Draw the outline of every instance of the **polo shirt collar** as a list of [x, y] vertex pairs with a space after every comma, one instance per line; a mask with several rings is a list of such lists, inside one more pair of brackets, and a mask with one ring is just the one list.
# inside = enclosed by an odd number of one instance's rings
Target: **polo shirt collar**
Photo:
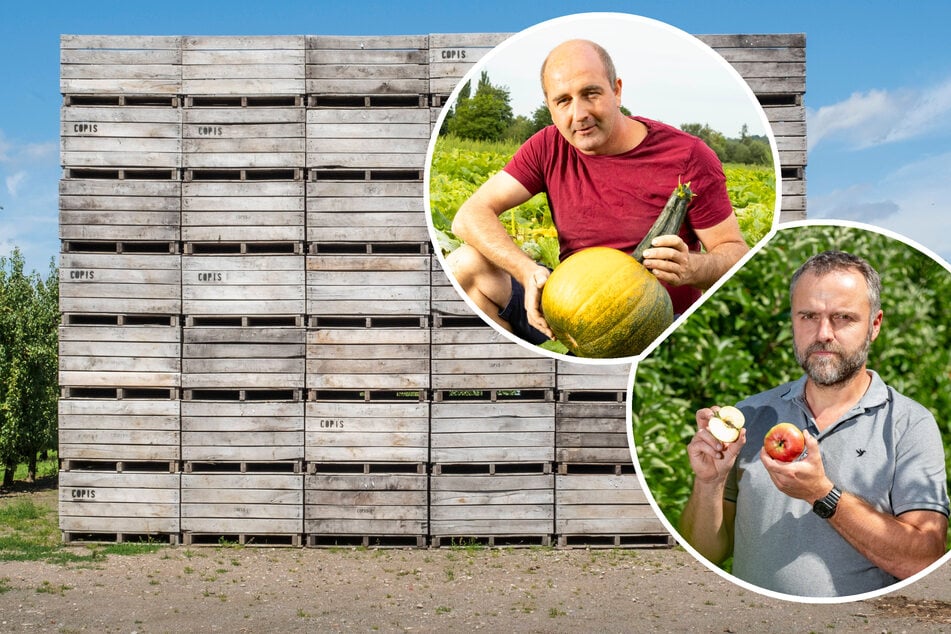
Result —
[[[867, 369], [871, 377], [871, 383], [856, 405], [843, 415], [840, 420], [827, 429], [826, 434], [837, 427], [842, 422], [856, 416], [883, 405], [889, 400], [889, 394], [887, 386], [875, 370]], [[806, 416], [807, 423], [814, 435], [818, 434], [814, 424], [814, 418], [806, 402], [804, 393], [807, 380], [805, 373], [798, 379], [788, 384], [788, 390], [781, 396], [784, 400], [789, 401], [799, 407]]]

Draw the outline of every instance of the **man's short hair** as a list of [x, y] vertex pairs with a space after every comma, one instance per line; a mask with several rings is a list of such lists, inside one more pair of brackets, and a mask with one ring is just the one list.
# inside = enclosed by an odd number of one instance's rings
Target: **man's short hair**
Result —
[[[589, 40], [576, 40], [585, 43], [593, 48], [599, 57], [610, 85], [614, 87], [617, 77], [616, 69], [612, 59], [608, 53], [601, 45]], [[547, 96], [545, 85], [545, 72], [551, 53], [551, 51], [542, 64], [540, 73], [540, 77], [543, 93]]]
[[872, 318], [881, 309], [881, 280], [879, 274], [867, 261], [860, 257], [843, 251], [830, 250], [814, 255], [801, 265], [793, 275], [790, 284], [789, 292], [791, 297], [794, 289], [801, 276], [809, 271], [818, 277], [835, 271], [857, 271], [865, 279]]

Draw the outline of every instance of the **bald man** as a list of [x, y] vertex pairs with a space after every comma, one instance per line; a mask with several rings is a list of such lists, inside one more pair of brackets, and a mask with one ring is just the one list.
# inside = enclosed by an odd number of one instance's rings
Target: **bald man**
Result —
[[502, 171], [489, 178], [459, 209], [451, 227], [464, 244], [447, 258], [453, 275], [476, 305], [505, 328], [531, 343], [542, 343], [553, 335], [540, 310], [541, 291], [551, 271], [525, 254], [509, 236], [497, 216], [545, 191], [559, 238], [561, 261], [580, 249], [603, 245], [630, 252], [645, 236], [677, 184], [689, 182], [695, 196], [680, 234], [657, 237], [645, 254], [644, 264], [665, 286], [679, 315], [748, 251], [727, 194], [723, 169], [714, 152], [697, 138], [665, 124], [642, 117], [625, 115], [620, 111], [622, 82], [608, 53], [598, 44], [585, 40], [569, 40], [552, 49], [541, 68], [542, 89], [554, 123], [528, 139]]

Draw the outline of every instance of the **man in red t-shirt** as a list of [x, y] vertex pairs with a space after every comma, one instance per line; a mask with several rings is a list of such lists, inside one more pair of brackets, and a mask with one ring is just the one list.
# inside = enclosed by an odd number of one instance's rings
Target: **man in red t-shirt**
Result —
[[542, 86], [554, 124], [530, 138], [502, 171], [489, 178], [459, 209], [453, 222], [453, 233], [466, 242], [447, 258], [454, 277], [477, 306], [504, 327], [532, 343], [540, 343], [554, 336], [540, 311], [541, 290], [551, 272], [523, 253], [507, 233], [497, 216], [545, 190], [559, 235], [561, 259], [582, 248], [602, 245], [631, 251], [648, 231], [678, 182], [688, 182], [696, 195], [688, 209], [688, 218], [679, 234], [656, 237], [642, 262], [669, 289], [676, 313], [681, 313], [748, 251], [727, 195], [722, 167], [714, 153], [697, 138], [661, 123], [640, 117], [626, 117], [620, 110], [621, 82], [607, 53], [597, 44], [584, 40], [571, 40], [556, 47], [542, 65]]

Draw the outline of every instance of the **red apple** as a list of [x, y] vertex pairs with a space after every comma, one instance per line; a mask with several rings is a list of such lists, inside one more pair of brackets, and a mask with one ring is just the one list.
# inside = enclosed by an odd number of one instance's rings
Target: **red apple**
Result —
[[805, 439], [801, 430], [792, 423], [782, 422], [771, 428], [765, 436], [764, 444], [767, 454], [774, 459], [783, 462], [792, 462], [801, 456], [805, 448]]

